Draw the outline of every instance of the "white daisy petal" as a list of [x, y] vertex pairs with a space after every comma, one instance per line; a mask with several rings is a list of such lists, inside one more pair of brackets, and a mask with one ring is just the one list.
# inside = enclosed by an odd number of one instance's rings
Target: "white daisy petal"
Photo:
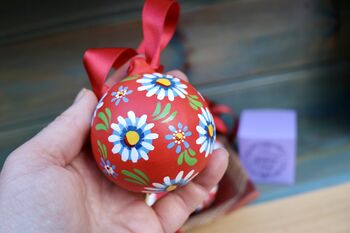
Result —
[[200, 153], [202, 153], [205, 149], [207, 146], [208, 143], [209, 142], [205, 141], [200, 148]]
[[155, 84], [150, 84], [152, 85], [144, 85], [137, 88], [138, 91], [148, 90], [149, 89], [155, 86], [153, 85]]
[[154, 123], [150, 123], [146, 125], [143, 130], [146, 131], [154, 127]]
[[206, 130], [205, 130], [200, 126], [196, 126], [196, 130], [201, 134], [205, 135], [207, 133]]
[[155, 78], [156, 77], [152, 74], [144, 74], [143, 76], [151, 79]]
[[182, 83], [175, 85], [180, 88], [178, 89], [183, 88], [181, 89], [186, 89], [187, 87], [188, 86]]
[[184, 180], [188, 181], [194, 172], [194, 170], [191, 170], [184, 178]]
[[140, 156], [145, 160], [148, 160], [149, 158], [146, 152], [142, 150], [140, 151], [139, 152]]
[[116, 143], [112, 149], [112, 153], [114, 154], [119, 153], [122, 147], [122, 146], [119, 142], [117, 145]]
[[127, 124], [124, 118], [120, 116], [119, 115], [117, 119], [119, 123], [123, 126], [125, 127], [123, 128], [127, 128]]
[[[139, 119], [136, 127], [139, 128], [141, 128], [145, 123], [147, 119], [147, 115], [145, 114], [143, 115], [139, 118]], [[145, 129], [144, 131], [146, 131]]]
[[144, 84], [146, 83], [150, 83], [152, 80], [153, 79], [149, 79], [149, 78], [145, 76], [147, 78], [142, 78], [137, 80], [136, 82]]
[[165, 95], [165, 92], [163, 88], [161, 88], [158, 94], [157, 99], [159, 100], [163, 100]]
[[153, 75], [158, 76], [156, 77], [162, 78], [163, 76], [163, 74], [157, 73], [153, 73]]
[[133, 111], [129, 111], [127, 114], [132, 124], [132, 125], [136, 125], [136, 117], [134, 112]]
[[108, 139], [109, 142], [115, 142], [119, 140], [120, 140], [120, 136], [112, 134], [112, 135], [109, 136]]
[[179, 96], [182, 98], [185, 98], [185, 95], [180, 91], [176, 88], [171, 89], [176, 92], [178, 95]]
[[129, 150], [126, 148], [124, 148], [122, 152], [122, 161], [127, 161], [129, 156]]
[[154, 133], [149, 133], [151, 134], [148, 134], [143, 138], [147, 140], [148, 139], [154, 139], [158, 138], [158, 134]]
[[176, 183], [179, 183], [182, 178], [182, 177], [184, 173], [183, 171], [180, 171], [176, 177], [175, 180]]
[[151, 90], [150, 88], [146, 94], [147, 97], [151, 97], [152, 96], [159, 90], [159, 86], [155, 86], [151, 88]]
[[174, 95], [172, 90], [170, 88], [168, 91], [168, 97], [169, 101], [174, 101]]
[[131, 158], [132, 162], [136, 163], [138, 159], [138, 152], [136, 148], [134, 146], [131, 150]]
[[172, 185], [170, 178], [167, 176], [168, 177], [164, 177], [164, 182], [165, 184], [170, 186], [171, 185]]
[[207, 125], [207, 122], [201, 114], [198, 114], [198, 116], [201, 122], [205, 125]]
[[204, 136], [199, 137], [196, 141], [196, 144], [202, 144], [207, 138]]
[[162, 184], [157, 183], [153, 183], [152, 185], [157, 188], [165, 188], [166, 186]]
[[143, 142], [140, 144], [148, 150], [153, 150], [154, 148], [155, 147], [151, 144], [147, 142]]
[[119, 124], [112, 123], [111, 126], [111, 128], [119, 133], [121, 132], [121, 130], [118, 125]]

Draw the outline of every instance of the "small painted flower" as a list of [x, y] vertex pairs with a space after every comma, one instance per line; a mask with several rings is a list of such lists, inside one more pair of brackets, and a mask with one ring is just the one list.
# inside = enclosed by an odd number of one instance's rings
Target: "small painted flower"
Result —
[[185, 84], [181, 83], [180, 79], [174, 77], [170, 75], [166, 75], [158, 73], [154, 73], [152, 74], [144, 74], [143, 77], [137, 80], [138, 83], [142, 84], [138, 89], [138, 91], [142, 91], [146, 90], [147, 92], [146, 97], [150, 97], [156, 94], [158, 100], [163, 100], [166, 96], [170, 101], [174, 101], [175, 97], [179, 96], [180, 98], [184, 98], [188, 94], [186, 90], [187, 86]]
[[194, 174], [194, 173], [196, 171], [192, 170], [184, 177], [184, 171], [180, 171], [175, 178], [176, 179], [172, 179], [168, 176], [165, 177], [162, 184], [158, 183], [152, 183], [153, 187], [145, 187], [144, 193], [145, 192], [156, 192], [154, 193], [163, 192], [167, 192], [175, 190], [178, 187], [183, 186], [185, 185], [195, 177], [198, 173]]
[[122, 99], [124, 102], [128, 102], [129, 101], [127, 97], [125, 96], [130, 94], [134, 91], [130, 90], [128, 90], [128, 87], [126, 87], [120, 86], [116, 92], [112, 92], [112, 94], [110, 94], [114, 97], [111, 101], [111, 102], [115, 102], [115, 105], [118, 106], [118, 105], [121, 101]]
[[170, 124], [169, 129], [172, 133], [165, 136], [166, 141], [167, 140], [171, 140], [171, 141], [167, 146], [168, 149], [170, 149], [174, 147], [176, 144], [176, 153], [178, 154], [180, 153], [182, 149], [182, 145], [184, 145], [185, 148], [189, 148], [189, 144], [186, 140], [186, 137], [188, 137], [192, 135], [192, 132], [188, 130], [188, 127], [186, 126], [182, 127], [184, 126], [180, 123], [178, 123], [178, 129], [171, 125]]
[[214, 122], [213, 117], [209, 111], [208, 108], [201, 108], [202, 113], [198, 115], [199, 120], [199, 124], [196, 128], [199, 135], [198, 139], [196, 140], [196, 144], [197, 144], [201, 145], [200, 149], [200, 153], [204, 152], [205, 150], [205, 157], [212, 153], [216, 136], [216, 131]]
[[101, 161], [100, 165], [104, 168], [103, 172], [109, 176], [115, 177], [114, 178], [118, 176], [118, 175], [115, 171], [115, 165], [111, 164], [109, 160], [105, 160], [102, 158], [101, 157]]
[[96, 116], [97, 112], [104, 104], [103, 99], [104, 101], [104, 99], [107, 95], [107, 93], [105, 93], [99, 101], [97, 105], [93, 114], [93, 116], [92, 121]]
[[154, 149], [152, 142], [153, 140], [158, 138], [158, 133], [152, 133], [151, 130], [154, 126], [154, 123], [146, 123], [147, 115], [145, 114], [140, 117], [136, 117], [134, 111], [130, 111], [127, 113], [128, 117], [124, 118], [121, 116], [117, 116], [118, 124], [114, 123], [111, 124], [111, 128], [115, 131], [108, 137], [108, 141], [113, 143], [115, 145], [112, 149], [112, 154], [120, 154], [122, 161], [131, 160], [134, 164], [140, 159], [149, 160], [148, 153]]

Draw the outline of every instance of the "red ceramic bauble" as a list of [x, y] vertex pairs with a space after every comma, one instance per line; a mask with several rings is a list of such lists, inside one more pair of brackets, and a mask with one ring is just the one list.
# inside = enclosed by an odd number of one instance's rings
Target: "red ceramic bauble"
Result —
[[204, 99], [197, 90], [188, 83], [171, 75], [156, 73], [151, 73], [128, 77], [116, 84], [106, 92], [97, 105], [93, 118], [91, 129], [91, 138], [92, 150], [99, 167], [109, 179], [121, 187], [131, 191], [140, 192], [149, 192], [154, 193], [171, 191], [186, 184], [198, 174], [205, 166], [213, 150], [216, 134], [213, 118]]

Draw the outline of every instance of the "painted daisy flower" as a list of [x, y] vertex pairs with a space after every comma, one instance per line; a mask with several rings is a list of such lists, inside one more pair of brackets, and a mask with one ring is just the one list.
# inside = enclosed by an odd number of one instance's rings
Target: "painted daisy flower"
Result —
[[174, 101], [174, 98], [178, 96], [184, 99], [186, 94], [188, 94], [186, 90], [187, 86], [179, 81], [181, 80], [170, 75], [167, 75], [158, 73], [154, 73], [152, 74], [144, 74], [142, 78], [137, 80], [138, 83], [142, 84], [142, 86], [138, 87], [138, 91], [142, 91], [146, 90], [147, 92], [146, 97], [150, 97], [156, 94], [158, 100], [163, 100], [165, 96], [166, 97], [170, 100], [168, 101]]
[[128, 98], [125, 96], [130, 94], [134, 91], [130, 90], [128, 90], [128, 87], [126, 87], [120, 86], [116, 92], [112, 92], [112, 94], [110, 94], [114, 97], [111, 101], [111, 102], [115, 102], [116, 107], [121, 101], [122, 99], [124, 102], [128, 102]]
[[145, 192], [157, 192], [155, 193], [162, 192], [167, 192], [175, 190], [178, 187], [183, 186], [185, 185], [195, 177], [198, 173], [194, 174], [194, 170], [191, 170], [184, 178], [184, 171], [180, 171], [177, 175], [175, 179], [172, 179], [168, 176], [163, 179], [163, 183], [162, 184], [158, 183], [152, 183], [153, 187], [145, 187]]
[[99, 101], [97, 105], [93, 114], [93, 118], [92, 118], [93, 120], [96, 116], [98, 109], [100, 109], [104, 104], [103, 99], [104, 101], [104, 99], [107, 95], [107, 93], [105, 93]]
[[205, 157], [207, 157], [209, 153], [212, 153], [216, 136], [216, 131], [214, 122], [213, 117], [209, 111], [208, 108], [201, 108], [202, 113], [198, 114], [199, 120], [199, 124], [196, 128], [199, 134], [199, 138], [196, 140], [196, 144], [197, 144], [201, 145], [200, 150], [201, 154], [204, 150], [205, 152]]
[[115, 171], [115, 165], [111, 164], [109, 160], [105, 160], [102, 158], [101, 157], [101, 161], [100, 165], [104, 168], [103, 172], [109, 176], [115, 177], [114, 178], [118, 176], [118, 175]]
[[113, 155], [118, 153], [121, 157], [122, 161], [131, 160], [134, 164], [140, 159], [148, 160], [149, 159], [148, 155], [149, 151], [153, 150], [154, 146], [152, 145], [152, 141], [158, 138], [158, 134], [150, 132], [154, 125], [155, 124], [151, 123], [147, 124], [147, 115], [145, 114], [138, 118], [132, 110], [127, 113], [128, 117], [124, 118], [118, 115], [118, 124], [114, 123], [111, 124], [111, 128], [115, 131], [108, 137], [108, 141], [113, 143], [115, 145], [112, 149]]
[[176, 144], [176, 153], [178, 154], [181, 152], [182, 148], [182, 144], [183, 144], [185, 148], [189, 148], [189, 144], [186, 140], [186, 137], [188, 137], [192, 135], [191, 131], [188, 131], [188, 127], [186, 126], [182, 127], [184, 126], [180, 123], [178, 123], [178, 127], [177, 130], [174, 126], [170, 125], [169, 128], [169, 129], [172, 133], [165, 136], [166, 141], [167, 140], [171, 140], [171, 141], [167, 146], [168, 149], [170, 149], [174, 147]]

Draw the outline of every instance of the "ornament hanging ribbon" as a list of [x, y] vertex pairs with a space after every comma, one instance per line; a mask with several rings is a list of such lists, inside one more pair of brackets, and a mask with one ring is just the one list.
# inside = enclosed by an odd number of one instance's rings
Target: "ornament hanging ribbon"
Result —
[[[209, 98], [205, 98], [206, 102], [207, 103], [211, 113], [212, 113], [216, 128], [217, 133], [219, 133], [223, 135], [227, 138], [229, 142], [233, 142], [236, 136], [238, 128], [239, 120], [235, 113], [233, 111], [229, 106], [221, 104], [218, 104], [213, 101], [208, 99]], [[229, 126], [223, 121], [222, 117], [224, 114], [230, 116], [232, 119], [232, 125], [231, 130], [229, 130]]]
[[127, 73], [127, 75], [131, 75], [157, 71], [158, 72], [162, 72], [163, 68], [160, 64], [160, 55], [170, 41], [176, 29], [180, 11], [179, 4], [173, 0], [146, 0], [144, 5], [142, 14], [143, 40], [137, 50], [130, 48], [93, 48], [86, 50], [83, 60], [93, 91], [99, 99], [109, 88], [105, 83], [108, 76], [112, 68], [117, 69], [119, 68], [128, 62], [130, 62]]

